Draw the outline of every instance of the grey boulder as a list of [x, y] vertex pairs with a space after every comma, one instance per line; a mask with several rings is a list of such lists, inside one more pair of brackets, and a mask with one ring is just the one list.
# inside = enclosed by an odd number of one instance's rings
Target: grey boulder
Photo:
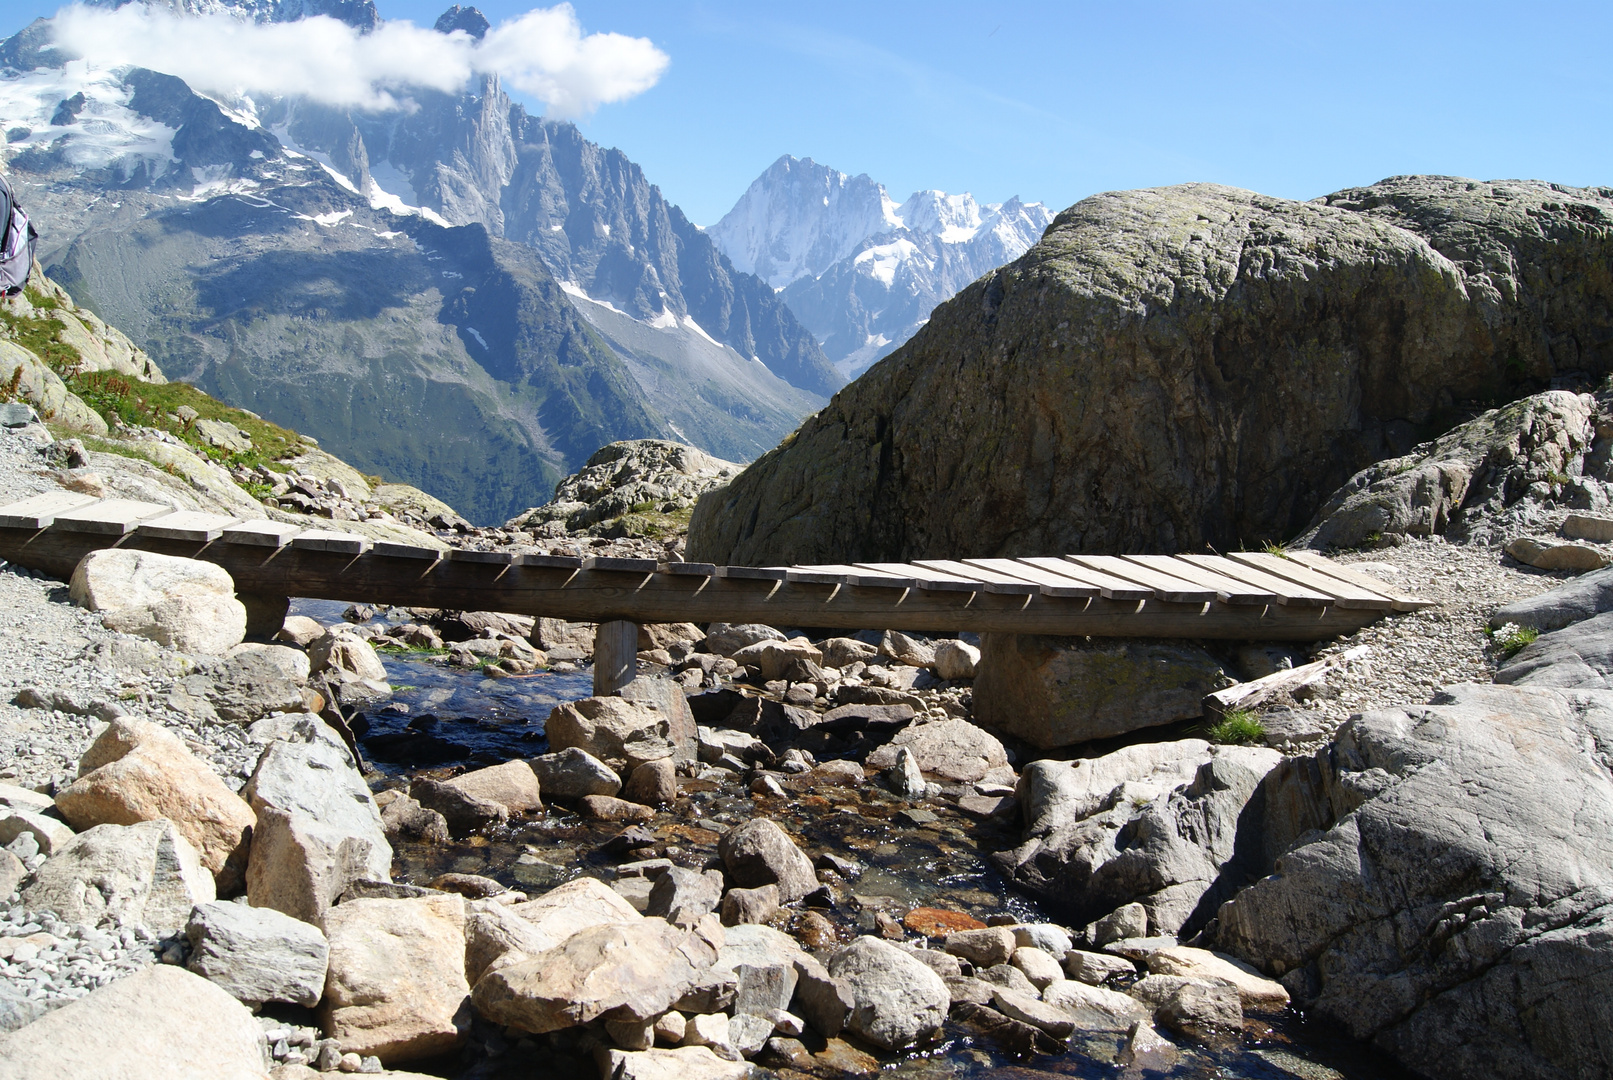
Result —
[[547, 798], [578, 799], [590, 795], [616, 796], [622, 787], [622, 780], [609, 766], [580, 747], [569, 747], [556, 753], [546, 754], [530, 760], [530, 767], [537, 777], [542, 794]]
[[306, 733], [309, 741], [277, 741], [268, 747], [242, 792], [257, 816], [247, 874], [248, 895], [253, 906], [273, 908], [308, 923], [322, 926], [324, 913], [355, 880], [390, 881], [392, 853], [379, 812], [348, 751], [327, 738], [322, 726]]
[[185, 931], [192, 951], [186, 967], [227, 991], [235, 999], [253, 1005], [274, 1001], [311, 1007], [317, 1004], [324, 991], [329, 949], [325, 936], [318, 928], [277, 911], [228, 901], [199, 904], [193, 911]]
[[81, 832], [43, 863], [20, 895], [27, 909], [52, 911], [65, 921], [95, 925], [107, 917], [144, 925], [161, 937], [177, 933], [185, 928], [193, 906], [215, 900], [214, 878], [201, 863], [199, 855], [171, 822], [165, 819], [126, 826], [104, 824]]
[[974, 679], [973, 706], [979, 721], [1047, 750], [1201, 716], [1204, 696], [1230, 683], [1218, 661], [1196, 646], [1158, 640], [1088, 639], [1006, 634], [985, 634]]
[[1606, 612], [1542, 635], [1504, 663], [1494, 676], [1495, 683], [1562, 688], [1613, 689], [1613, 612]]
[[268, 1066], [263, 1030], [248, 1008], [211, 983], [176, 966], [156, 965], [103, 987], [0, 1038], [0, 1080], [34, 1080], [41, 1077], [115, 1077], [128, 1080], [262, 1080]]
[[1350, 720], [1308, 767], [1274, 774], [1266, 829], [1277, 855], [1274, 871], [1220, 907], [1216, 937], [1220, 949], [1280, 977], [1298, 1005], [1340, 1024], [1356, 1038], [1371, 1040], [1414, 1070], [1435, 1078], [1593, 1076], [1613, 1071], [1613, 1051], [1586, 1032], [1598, 1029], [1613, 994], [1613, 785], [1603, 748], [1613, 744], [1613, 692], [1463, 684], [1443, 691], [1432, 704], [1368, 713]]
[[907, 952], [881, 939], [864, 936], [837, 952], [827, 964], [829, 975], [849, 989], [853, 1004], [845, 1021], [845, 1030], [888, 1050], [901, 1050], [931, 1039], [940, 1031], [950, 1008], [950, 994], [941, 977]]
[[1613, 611], [1613, 567], [1585, 574], [1547, 592], [1502, 606], [1490, 618], [1492, 628], [1499, 628], [1509, 623], [1542, 631], [1556, 630], [1604, 612]]
[[[1144, 781], [1122, 781], [1103, 791], [1115, 774], [1105, 762], [1036, 762], [1027, 766], [1019, 787], [1027, 823], [1022, 845], [992, 857], [1018, 886], [1069, 911], [1077, 923], [1101, 919], [1127, 904], [1139, 904], [1154, 934], [1194, 933], [1211, 919], [1219, 903], [1262, 872], [1262, 778], [1281, 761], [1277, 751], [1248, 747], [1209, 747], [1189, 740], [1185, 746], [1122, 750], [1121, 761], [1137, 765]], [[1190, 781], [1159, 791], [1201, 758]]]
[[799, 900], [818, 887], [818, 880], [811, 862], [783, 829], [769, 819], [757, 818], [724, 834], [719, 844], [719, 851], [731, 879], [741, 888], [756, 888], [770, 884], [778, 885], [780, 903], [787, 904]]

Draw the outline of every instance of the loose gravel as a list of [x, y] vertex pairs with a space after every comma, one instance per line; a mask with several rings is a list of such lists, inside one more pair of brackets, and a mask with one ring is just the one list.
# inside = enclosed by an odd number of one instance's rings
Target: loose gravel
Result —
[[1502, 605], [1544, 592], [1575, 576], [1571, 573], [1542, 571], [1516, 564], [1498, 548], [1447, 543], [1442, 537], [1409, 540], [1404, 545], [1376, 551], [1338, 554], [1336, 560], [1378, 577], [1405, 593], [1435, 601], [1435, 606], [1416, 612], [1392, 615], [1340, 641], [1328, 643], [1314, 653], [1318, 659], [1364, 644], [1372, 653], [1328, 677], [1326, 686], [1338, 696], [1316, 698], [1304, 705], [1337, 722], [1364, 710], [1425, 703], [1442, 687], [1465, 682], [1489, 682], [1507, 653], [1486, 633], [1490, 616]]

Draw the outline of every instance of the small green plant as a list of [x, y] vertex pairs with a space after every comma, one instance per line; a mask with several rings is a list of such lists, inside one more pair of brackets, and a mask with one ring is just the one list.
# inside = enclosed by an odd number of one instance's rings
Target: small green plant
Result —
[[392, 689], [394, 694], [413, 691], [417, 691], [420, 687], [410, 684], [393, 684]]
[[1538, 629], [1531, 627], [1522, 627], [1513, 623], [1507, 623], [1500, 627], [1485, 630], [1492, 642], [1502, 653], [1504, 657], [1510, 657], [1538, 639], [1539, 635]]
[[1267, 542], [1263, 544], [1263, 550], [1266, 554], [1281, 558], [1288, 558], [1285, 546], [1279, 543]]
[[1245, 745], [1263, 742], [1265, 735], [1265, 727], [1248, 709], [1234, 709], [1228, 711], [1220, 721], [1207, 728], [1207, 735], [1210, 741], [1220, 744]]

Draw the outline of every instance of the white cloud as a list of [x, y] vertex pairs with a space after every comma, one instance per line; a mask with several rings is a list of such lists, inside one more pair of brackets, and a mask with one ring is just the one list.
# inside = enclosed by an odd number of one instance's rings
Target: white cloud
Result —
[[492, 28], [480, 43], [461, 31], [447, 36], [403, 21], [389, 21], [367, 34], [325, 16], [284, 23], [257, 23], [226, 13], [189, 16], [133, 4], [112, 11], [71, 5], [54, 17], [56, 43], [96, 65], [135, 65], [175, 75], [202, 92], [229, 97], [243, 95], [304, 96], [329, 104], [374, 109], [400, 108], [412, 88], [456, 92], [478, 74], [498, 74], [510, 88], [540, 100], [552, 115], [574, 118], [602, 105], [630, 98], [654, 86], [670, 60], [647, 39], [612, 33], [585, 34], [570, 3], [531, 11]]

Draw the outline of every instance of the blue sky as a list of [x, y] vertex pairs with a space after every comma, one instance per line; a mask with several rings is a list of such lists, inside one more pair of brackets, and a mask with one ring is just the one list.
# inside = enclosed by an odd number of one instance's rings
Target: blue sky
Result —
[[[785, 152], [882, 180], [898, 200], [918, 187], [967, 190], [990, 202], [1017, 195], [1061, 208], [1097, 191], [1204, 179], [1302, 199], [1399, 173], [1438, 172], [1481, 178], [1532, 177], [1574, 184], [1613, 184], [1613, 5], [1580, 3], [1176, 3], [875, 4], [823, 0], [769, 3], [576, 0], [584, 29], [648, 37], [672, 59], [660, 83], [636, 99], [603, 107], [580, 123], [589, 138], [626, 151], [697, 223], [715, 222], [759, 172]], [[448, 0], [377, 0], [383, 17], [430, 25]], [[58, 6], [38, 0], [8, 0], [0, 29], [9, 32]], [[535, 5], [507, 0], [479, 5], [495, 23]]]

